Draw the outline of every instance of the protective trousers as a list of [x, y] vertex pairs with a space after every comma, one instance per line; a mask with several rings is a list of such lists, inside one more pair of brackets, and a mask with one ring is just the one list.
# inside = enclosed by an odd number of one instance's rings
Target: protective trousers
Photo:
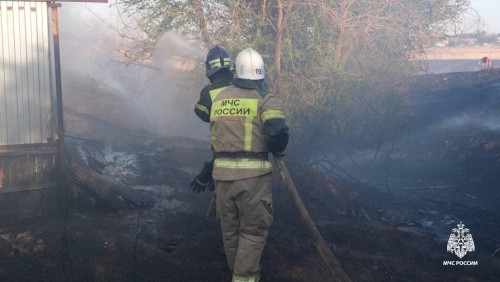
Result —
[[273, 220], [272, 209], [272, 181], [271, 172], [263, 175], [247, 179], [231, 181], [215, 181], [217, 196], [217, 212], [220, 218], [223, 239], [225, 251], [229, 267], [233, 273], [233, 281], [240, 281], [255, 282], [259, 281], [261, 268], [260, 263], [261, 255], [267, 240], [268, 232]]

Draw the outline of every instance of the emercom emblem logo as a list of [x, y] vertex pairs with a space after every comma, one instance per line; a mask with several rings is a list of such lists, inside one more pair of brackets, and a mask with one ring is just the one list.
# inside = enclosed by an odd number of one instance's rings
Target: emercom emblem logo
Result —
[[461, 260], [468, 252], [475, 252], [475, 247], [473, 239], [469, 229], [464, 227], [466, 226], [461, 222], [457, 226], [457, 228], [453, 228], [448, 240], [447, 251], [453, 253], [458, 256]]

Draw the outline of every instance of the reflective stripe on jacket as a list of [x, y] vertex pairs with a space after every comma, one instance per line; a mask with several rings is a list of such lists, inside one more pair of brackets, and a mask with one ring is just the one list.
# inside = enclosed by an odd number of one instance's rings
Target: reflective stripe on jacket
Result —
[[213, 93], [218, 93], [224, 89], [230, 84], [233, 77], [229, 71], [223, 71], [214, 75], [213, 80], [210, 84], [205, 86], [201, 91], [199, 100], [195, 106], [194, 111], [199, 118], [205, 122], [210, 122], [210, 114], [212, 103], [213, 97], [217, 95]]
[[[256, 153], [269, 152], [270, 149], [266, 143], [266, 136], [263, 124], [272, 119], [284, 119], [284, 115], [279, 108], [276, 100], [273, 94], [269, 93], [263, 97], [256, 89], [250, 89], [242, 88], [231, 85], [213, 96], [210, 118], [212, 138], [212, 148], [215, 153], [223, 152], [226, 153]], [[269, 161], [260, 159], [244, 158], [217, 158], [214, 163], [214, 170], [213, 175], [214, 179], [224, 181], [237, 180], [254, 177], [268, 173], [272, 171], [272, 166]]]

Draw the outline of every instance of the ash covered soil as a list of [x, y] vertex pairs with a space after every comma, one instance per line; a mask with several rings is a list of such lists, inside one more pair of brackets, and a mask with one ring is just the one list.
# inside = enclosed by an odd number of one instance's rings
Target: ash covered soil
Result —
[[[155, 199], [155, 207], [125, 209], [118, 211], [111, 211], [102, 199], [85, 192], [85, 188], [72, 183], [68, 200], [68, 217], [50, 220], [25, 220], [14, 225], [0, 226], [0, 280], [5, 281], [230, 281], [230, 275], [226, 265], [218, 221], [205, 215], [211, 198], [208, 192], [197, 194], [189, 189], [188, 184], [202, 162], [210, 157], [210, 151], [201, 149], [185, 140], [181, 147], [176, 147], [164, 140], [123, 140], [113, 144], [113, 162], [104, 170], [134, 189]], [[336, 182], [327, 175], [304, 166], [290, 164], [290, 170], [304, 201], [323, 236], [353, 281], [495, 281], [499, 276], [500, 262], [498, 255], [490, 257], [498, 246], [499, 222], [496, 214], [439, 199], [432, 202], [418, 201], [395, 197], [361, 187]], [[274, 187], [274, 203], [275, 219], [263, 257], [263, 281], [333, 281], [302, 224], [288, 195], [280, 180], [276, 179]], [[447, 237], [456, 223], [455, 217], [467, 222], [476, 243], [476, 251], [467, 255], [466, 260], [477, 260], [480, 265], [464, 267], [443, 266], [444, 260], [457, 260], [456, 256], [446, 252]], [[435, 217], [436, 225], [440, 222], [444, 226], [442, 230], [423, 225], [423, 217], [428, 220], [430, 215]], [[83, 145], [93, 144], [92, 148], [98, 147], [94, 141], [86, 141]]]
[[[483, 71], [473, 75], [465, 74], [462, 78], [444, 74], [416, 82], [417, 87], [430, 91], [419, 91], [411, 106], [415, 109], [414, 124], [390, 156], [388, 179], [392, 194], [375, 184], [382, 180], [375, 178], [385, 173], [378, 167], [372, 170], [372, 182], [360, 183], [336, 179], [310, 166], [288, 162], [289, 170], [303, 200], [319, 230], [352, 281], [498, 281], [500, 272], [500, 241], [500, 178], [500, 136], [496, 127], [490, 130], [486, 127], [458, 128], [444, 132], [439, 123], [450, 121], [450, 116], [443, 116], [449, 101], [456, 101], [449, 112], [461, 113], [470, 105], [480, 109], [479, 115], [468, 119], [469, 124], [482, 119], [497, 120], [499, 99], [495, 101], [489, 88], [477, 88], [478, 79], [487, 79], [482, 85], [492, 85], [499, 82], [498, 75], [492, 81]], [[208, 143], [186, 138], [164, 138], [141, 132], [127, 135], [108, 121], [107, 125], [114, 129], [112, 138], [105, 138], [100, 134], [88, 139], [72, 136], [66, 138], [69, 156], [62, 215], [56, 218], [31, 218], [0, 224], [0, 281], [230, 281], [218, 220], [205, 216], [212, 196], [209, 191], [197, 194], [190, 190], [189, 182], [211, 155]], [[303, 224], [275, 168], [273, 189], [274, 205], [274, 221], [262, 259], [262, 281], [333, 281]], [[87, 170], [103, 175], [129, 189], [134, 194], [119, 194], [120, 190], [104, 195], [79, 181], [70, 169], [74, 161]], [[448, 238], [461, 220], [469, 229], [475, 243], [475, 250], [461, 259], [447, 251]], [[445, 266], [442, 261], [478, 261], [478, 266]], [[130, 198], [138, 195], [154, 201], [154, 206], [142, 205]], [[492, 98], [487, 107], [474, 101], [484, 99], [486, 91]], [[84, 129], [95, 128], [90, 122], [100, 119], [97, 112]], [[468, 100], [468, 93], [477, 94], [477, 99]], [[420, 145], [408, 146], [409, 141]], [[71, 119], [83, 118], [75, 114]]]

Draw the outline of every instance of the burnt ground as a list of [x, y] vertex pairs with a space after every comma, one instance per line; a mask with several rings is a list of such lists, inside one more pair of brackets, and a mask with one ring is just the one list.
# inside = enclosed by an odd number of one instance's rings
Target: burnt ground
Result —
[[[227, 269], [218, 222], [205, 214], [211, 197], [208, 192], [197, 194], [191, 191], [188, 186], [193, 174], [210, 154], [207, 150], [193, 148], [173, 147], [161, 141], [150, 141], [143, 145], [144, 140], [123, 140], [114, 145], [114, 157], [116, 165], [109, 165], [108, 173], [124, 180], [126, 184], [154, 198], [156, 207], [145, 209], [137, 208], [112, 211], [94, 195], [95, 205], [89, 204], [84, 190], [73, 184], [68, 202], [68, 218], [22, 221], [14, 225], [0, 227], [0, 281], [229, 281], [230, 277]], [[305, 202], [320, 231], [353, 281], [496, 281], [500, 272], [500, 260], [498, 255], [491, 257], [498, 243], [500, 229], [498, 215], [440, 199], [417, 201], [386, 194], [351, 184], [338, 183], [325, 174], [303, 166], [290, 164], [290, 171]], [[301, 223], [286, 190], [277, 178], [274, 186], [275, 220], [263, 257], [263, 281], [332, 281], [310, 238]], [[456, 223], [455, 217], [467, 222], [476, 243], [476, 251], [465, 256], [469, 260], [478, 260], [479, 266], [442, 266], [444, 260], [457, 260], [455, 256], [446, 252], [446, 238]], [[421, 222], [422, 216], [443, 223], [442, 232], [427, 228]]]
[[[304, 202], [323, 237], [339, 260], [352, 281], [499, 281], [500, 271], [500, 245], [499, 170], [500, 142], [497, 132], [477, 126], [467, 130], [466, 138], [457, 138], [463, 128], [444, 133], [434, 121], [443, 122], [449, 120], [438, 116], [444, 111], [435, 111], [434, 120], [429, 120], [429, 111], [441, 104], [445, 96], [429, 92], [418, 99], [428, 98], [432, 101], [417, 108], [423, 112], [414, 116], [427, 118], [415, 124], [390, 155], [388, 178], [392, 194], [387, 193], [383, 185], [385, 172], [379, 166], [370, 171], [373, 177], [363, 185], [358, 182], [341, 181], [309, 166], [288, 162], [289, 169]], [[104, 134], [88, 139], [67, 136], [68, 152], [75, 158], [85, 159], [88, 169], [111, 178], [139, 194], [154, 200], [154, 207], [139, 206], [121, 194], [102, 196], [77, 181], [69, 170], [66, 180], [63, 215], [57, 218], [35, 218], [0, 224], [0, 281], [230, 281], [217, 219], [205, 216], [211, 196], [209, 192], [197, 194], [189, 190], [189, 183], [205, 161], [210, 159], [209, 143], [185, 138], [164, 138], [140, 132], [125, 134], [125, 129], [111, 131], [114, 135], [103, 139]], [[263, 281], [335, 281], [325, 266], [301, 222], [285, 187], [276, 174], [273, 190], [275, 218], [263, 256]], [[459, 261], [458, 257], [446, 251], [448, 236], [461, 220], [469, 228], [475, 243], [475, 252], [469, 252], [461, 261], [478, 261], [476, 266], [444, 266], [442, 261]], [[480, 118], [498, 113], [497, 102], [482, 109]], [[121, 208], [109, 205], [110, 196], [123, 202]], [[452, 108], [457, 110], [471, 101]], [[429, 149], [422, 154], [422, 146]]]

